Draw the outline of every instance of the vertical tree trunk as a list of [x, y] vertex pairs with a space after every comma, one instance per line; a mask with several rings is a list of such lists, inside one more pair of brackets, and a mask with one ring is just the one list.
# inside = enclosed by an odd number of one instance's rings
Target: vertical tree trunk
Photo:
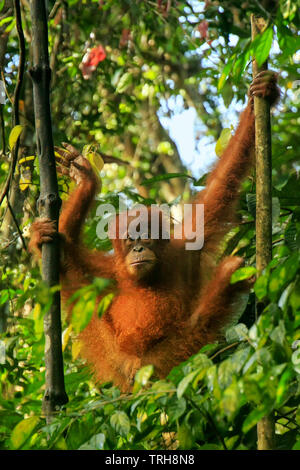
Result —
[[[256, 259], [257, 275], [260, 275], [272, 259], [272, 175], [271, 171], [272, 167], [271, 142], [270, 109], [269, 103], [263, 98], [255, 97], [254, 100], [255, 125], [255, 144], [256, 166]], [[257, 424], [258, 450], [267, 450], [274, 449], [275, 445], [275, 426], [273, 416], [272, 415], [262, 418]], [[258, 18], [253, 15], [251, 17], [252, 39], [264, 28], [265, 22], [263, 18]], [[267, 63], [258, 69], [255, 59], [253, 61], [253, 78], [262, 70], [267, 69]], [[258, 314], [262, 310], [263, 305], [257, 303], [256, 308]]]
[[[32, 48], [33, 66], [30, 72], [32, 79], [37, 147], [39, 159], [40, 175], [40, 187], [39, 210], [40, 216], [50, 218], [58, 224], [59, 211], [61, 202], [58, 191], [52, 132], [49, 95], [50, 76], [51, 72], [49, 66], [47, 19], [45, 0], [30, 0], [33, 39]], [[68, 401], [64, 385], [63, 364], [61, 340], [60, 293], [56, 292], [54, 296], [52, 305], [44, 320], [45, 342], [46, 388], [43, 403], [43, 409], [49, 422], [55, 410]], [[42, 245], [42, 270], [43, 278], [49, 287], [59, 285], [59, 244], [58, 239], [51, 243]]]

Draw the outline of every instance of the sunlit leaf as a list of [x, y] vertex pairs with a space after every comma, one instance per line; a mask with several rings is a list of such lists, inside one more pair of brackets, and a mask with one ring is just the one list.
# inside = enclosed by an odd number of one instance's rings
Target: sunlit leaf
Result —
[[75, 360], [77, 359], [80, 353], [82, 347], [82, 343], [78, 340], [74, 340], [72, 344], [72, 359]]
[[28, 156], [24, 157], [20, 159], [19, 160], [18, 162], [20, 165], [29, 161], [33, 161], [35, 158], [35, 156]]
[[98, 316], [100, 317], [103, 315], [110, 305], [114, 297], [114, 293], [110, 293], [108, 294], [102, 298], [99, 304], [97, 311]]
[[197, 370], [190, 373], [182, 379], [177, 388], [177, 397], [180, 399], [182, 397], [190, 383], [192, 382], [196, 375], [198, 371], [199, 370]]
[[63, 331], [62, 336], [62, 350], [64, 351], [67, 345], [71, 334], [73, 329], [71, 324]]
[[102, 169], [104, 165], [104, 162], [101, 156], [96, 152], [89, 152], [87, 155], [87, 157], [91, 164], [97, 172], [100, 172]]
[[137, 392], [141, 387], [146, 385], [152, 375], [154, 371], [153, 365], [148, 365], [143, 367], [136, 373], [134, 386], [133, 391], [133, 392]]
[[9, 146], [11, 150], [13, 149], [24, 127], [21, 125], [16, 125], [11, 131], [9, 137]]
[[288, 396], [289, 383], [294, 374], [292, 370], [288, 368], [282, 375], [279, 382], [276, 393], [276, 402], [278, 406], [282, 406], [284, 404], [285, 400]]
[[36, 416], [31, 417], [23, 420], [16, 425], [12, 432], [11, 437], [11, 442], [13, 449], [18, 449], [22, 447], [30, 436], [32, 435], [36, 428], [39, 422], [40, 418]]
[[123, 94], [132, 83], [133, 79], [133, 77], [132, 73], [128, 72], [127, 72], [121, 76], [119, 80], [118, 84], [116, 88], [116, 92], [121, 94], [122, 92]]
[[219, 138], [216, 143], [215, 150], [217, 156], [220, 158], [227, 147], [231, 137], [231, 129], [229, 128], [224, 128], [221, 133]]
[[233, 66], [234, 62], [236, 56], [234, 54], [229, 60], [225, 66], [218, 82], [218, 92], [220, 92], [224, 86], [224, 85], [229, 74]]
[[118, 411], [111, 415], [110, 422], [111, 426], [114, 428], [117, 433], [124, 437], [126, 437], [130, 430], [131, 424], [130, 426], [130, 421], [127, 415], [124, 411]]
[[266, 274], [262, 274], [256, 281], [254, 287], [254, 291], [258, 299], [261, 300], [267, 295], [268, 281], [268, 277]]
[[245, 280], [250, 278], [256, 274], [256, 268], [252, 266], [247, 266], [238, 269], [232, 274], [230, 282], [232, 284], [234, 284], [240, 281]]
[[272, 45], [273, 37], [273, 28], [269, 26], [263, 33], [256, 36], [251, 45], [251, 52], [254, 56], [256, 60], [258, 67], [259, 67], [267, 60]]
[[226, 330], [226, 342], [231, 343], [236, 341], [240, 341], [246, 339], [248, 335], [248, 329], [246, 325], [242, 323], [233, 326]]
[[298, 270], [299, 264], [299, 253], [294, 253], [277, 268], [273, 270], [270, 276], [269, 287], [269, 294], [272, 301], [274, 301], [278, 298], [286, 284], [291, 281], [294, 277]]

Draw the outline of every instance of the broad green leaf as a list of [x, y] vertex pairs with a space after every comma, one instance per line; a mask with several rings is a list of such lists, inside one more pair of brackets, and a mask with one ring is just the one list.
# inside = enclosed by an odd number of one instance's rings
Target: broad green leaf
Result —
[[297, 236], [298, 232], [297, 231], [297, 227], [295, 221], [292, 220], [287, 226], [284, 233], [284, 239], [286, 244], [289, 248], [290, 250], [295, 251], [297, 248]]
[[133, 390], [134, 393], [138, 391], [142, 386], [146, 385], [148, 381], [152, 375], [154, 371], [153, 365], [148, 365], [143, 367], [136, 373], [135, 377], [135, 381], [134, 385]]
[[247, 266], [238, 269], [232, 274], [230, 282], [232, 284], [234, 284], [240, 281], [248, 279], [255, 275], [256, 271], [256, 268], [252, 266]]
[[127, 415], [124, 411], [117, 411], [111, 416], [110, 421], [111, 426], [112, 426], [117, 433], [124, 437], [126, 437], [130, 430], [131, 425], [129, 419]]
[[179, 418], [185, 413], [186, 409], [186, 400], [183, 398], [178, 399], [175, 395], [174, 398], [171, 402], [168, 402], [167, 407], [167, 414], [169, 417], [169, 421], [170, 423], [175, 421]]
[[116, 88], [116, 92], [121, 94], [122, 93], [126, 91], [128, 87], [132, 84], [133, 78], [133, 77], [132, 73], [128, 72], [127, 72], [121, 76], [117, 86]]
[[54, 445], [55, 450], [68, 450], [67, 444], [65, 438], [62, 436], [61, 435], [57, 441], [56, 440], [55, 447]]
[[229, 60], [225, 66], [218, 82], [218, 86], [217, 88], [219, 93], [221, 91], [231, 70], [233, 66], [236, 55], [234, 54]]
[[114, 295], [115, 294], [112, 293], [108, 294], [102, 298], [99, 304], [97, 311], [98, 316], [101, 317], [105, 312], [108, 308], [112, 302]]
[[227, 147], [231, 137], [231, 129], [229, 128], [224, 128], [221, 133], [219, 138], [216, 143], [215, 150], [216, 155], [220, 158]]
[[36, 428], [39, 422], [39, 417], [35, 416], [31, 417], [23, 420], [16, 425], [12, 432], [11, 436], [11, 440], [12, 448], [15, 449], [20, 449], [30, 437], [32, 435]]
[[179, 442], [179, 448], [187, 450], [192, 448], [194, 444], [194, 441], [192, 433], [190, 427], [184, 422], [183, 422], [178, 426], [177, 433], [177, 438]]
[[230, 343], [243, 340], [247, 338], [248, 334], [248, 329], [246, 325], [242, 323], [240, 323], [236, 325], [231, 327], [227, 330], [226, 331], [226, 340], [229, 344]]
[[256, 60], [258, 67], [259, 67], [267, 60], [272, 45], [273, 37], [273, 28], [269, 26], [263, 33], [256, 36], [251, 45], [251, 52], [254, 56]]
[[104, 165], [104, 162], [101, 156], [96, 152], [89, 152], [87, 155], [87, 157], [91, 164], [94, 169], [95, 171], [96, 169], [96, 174], [101, 171]]
[[288, 282], [292, 281], [298, 270], [299, 266], [299, 253], [294, 253], [271, 273], [270, 277], [269, 286], [269, 295], [272, 301], [276, 301], [284, 288]]
[[283, 321], [284, 320], [280, 320], [278, 326], [274, 328], [270, 334], [270, 339], [276, 343], [277, 343], [283, 346], [286, 340], [286, 332], [285, 325]]
[[237, 383], [232, 383], [225, 389], [221, 402], [221, 407], [226, 415], [230, 418], [231, 418], [238, 409], [240, 404], [241, 398], [241, 394], [238, 387]]
[[268, 277], [267, 273], [263, 273], [256, 281], [254, 287], [254, 291], [258, 299], [261, 300], [267, 295], [268, 283]]
[[197, 370], [190, 373], [181, 380], [177, 388], [177, 397], [180, 399], [186, 390], [188, 386], [193, 380], [198, 372], [198, 370]]
[[0, 27], [4, 24], [5, 24], [12, 21], [14, 18], [13, 16], [9, 16], [7, 17], [6, 17], [0, 20]]
[[98, 433], [91, 437], [91, 439], [82, 445], [80, 446], [79, 450], [103, 450], [106, 438], [105, 434], [101, 433]]
[[284, 56], [285, 55], [291, 55], [295, 53], [296, 51], [300, 49], [300, 36], [292, 33], [292, 31], [286, 26], [282, 24], [278, 25], [277, 26], [277, 33], [279, 46]]
[[293, 376], [294, 374], [292, 370], [291, 369], [287, 369], [283, 374], [280, 379], [277, 389], [276, 394], [276, 403], [279, 407], [283, 405], [285, 401], [289, 396], [288, 397], [288, 392], [290, 385], [290, 380]]
[[232, 73], [235, 80], [238, 81], [241, 77], [245, 69], [249, 59], [250, 55], [250, 50], [248, 49], [246, 49], [238, 58], [234, 64]]
[[13, 149], [24, 127], [21, 125], [16, 125], [11, 131], [9, 137], [9, 146], [11, 150]]
[[223, 390], [228, 387], [232, 383], [232, 379], [234, 372], [234, 366], [231, 361], [230, 359], [225, 359], [227, 360], [222, 361], [219, 366], [218, 369], [218, 383], [221, 388]]

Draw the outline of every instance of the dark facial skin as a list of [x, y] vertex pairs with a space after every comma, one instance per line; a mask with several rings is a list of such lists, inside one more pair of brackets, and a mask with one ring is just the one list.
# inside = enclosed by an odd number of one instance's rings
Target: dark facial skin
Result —
[[125, 256], [125, 264], [128, 272], [130, 276], [135, 278], [138, 281], [143, 279], [144, 280], [148, 278], [154, 270], [158, 263], [158, 259], [155, 253], [155, 248], [156, 240], [138, 238], [134, 239], [129, 237], [123, 241], [123, 248]]

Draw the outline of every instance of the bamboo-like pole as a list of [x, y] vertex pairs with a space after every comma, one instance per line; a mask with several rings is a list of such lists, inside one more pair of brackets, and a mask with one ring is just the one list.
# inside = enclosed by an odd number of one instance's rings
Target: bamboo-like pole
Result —
[[[271, 140], [270, 110], [270, 106], [267, 100], [261, 97], [254, 97], [255, 129], [255, 147], [256, 169], [256, 261], [257, 275], [260, 276], [272, 258], [272, 167]], [[273, 415], [269, 415], [262, 418], [257, 425], [257, 442], [258, 450], [269, 450], [275, 448], [275, 427]], [[265, 28], [266, 23], [263, 18], [251, 15], [251, 19], [252, 39]], [[267, 69], [267, 62], [259, 68], [253, 59], [253, 78], [259, 71]], [[257, 302], [256, 309], [258, 314], [262, 309], [263, 305]]]
[[[54, 153], [49, 93], [51, 72], [49, 66], [47, 18], [45, 0], [30, 0], [32, 27], [32, 35], [33, 39], [32, 46], [33, 66], [30, 72], [33, 83], [33, 91], [36, 135], [40, 172], [40, 187], [39, 210], [40, 216], [50, 218], [58, 225], [58, 220], [61, 201], [59, 197]], [[52, 305], [44, 320], [45, 346], [46, 386], [43, 401], [43, 410], [49, 423], [53, 414], [59, 406], [67, 403], [68, 399], [65, 391], [64, 382], [62, 348], [61, 336], [60, 293], [55, 292]], [[59, 239], [42, 245], [42, 273], [44, 281], [50, 287], [59, 285]]]

